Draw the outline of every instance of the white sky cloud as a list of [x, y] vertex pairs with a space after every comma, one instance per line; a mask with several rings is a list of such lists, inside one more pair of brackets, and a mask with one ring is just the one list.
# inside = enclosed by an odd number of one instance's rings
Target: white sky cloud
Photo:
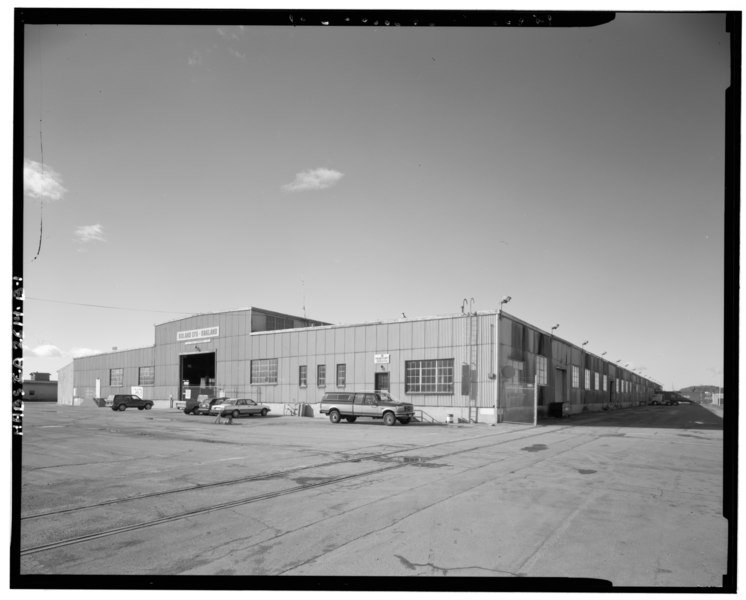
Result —
[[75, 231], [75, 233], [77, 240], [83, 243], [94, 241], [105, 241], [103, 234], [103, 227], [99, 224], [95, 224], [93, 225], [79, 226]]
[[281, 186], [288, 192], [326, 189], [335, 185], [342, 179], [343, 174], [335, 170], [324, 168], [316, 168], [307, 170], [297, 173], [293, 182]]
[[62, 357], [63, 355], [62, 351], [57, 346], [50, 344], [42, 344], [34, 348], [24, 347], [25, 353], [40, 358], [47, 358]]
[[95, 349], [75, 347], [71, 349], [71, 355], [75, 358], [79, 358], [77, 357], [92, 355], [101, 353], [100, 351]]
[[59, 174], [50, 167], [29, 159], [24, 159], [23, 178], [24, 176], [24, 194], [31, 197], [49, 200], [60, 200], [67, 190], [62, 185], [62, 180]]

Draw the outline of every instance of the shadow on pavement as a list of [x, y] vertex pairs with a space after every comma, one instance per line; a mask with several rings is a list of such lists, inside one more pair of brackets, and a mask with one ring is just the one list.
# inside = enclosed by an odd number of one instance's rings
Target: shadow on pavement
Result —
[[681, 404], [677, 406], [649, 406], [614, 409], [606, 411], [581, 413], [562, 418], [547, 417], [539, 420], [539, 425], [569, 425], [603, 427], [655, 428], [664, 429], [723, 430], [723, 419], [704, 407], [696, 404]]

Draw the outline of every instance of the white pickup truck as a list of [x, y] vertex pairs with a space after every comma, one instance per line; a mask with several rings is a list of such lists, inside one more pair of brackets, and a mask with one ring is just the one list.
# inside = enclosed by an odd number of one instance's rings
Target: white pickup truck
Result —
[[379, 391], [373, 392], [330, 392], [325, 394], [321, 402], [319, 410], [321, 414], [328, 414], [331, 423], [337, 423], [343, 418], [352, 424], [359, 417], [366, 417], [376, 419], [382, 419], [384, 423], [389, 426], [394, 425], [397, 421], [402, 424], [406, 424], [410, 422], [415, 413], [412, 403], [399, 402], [392, 397], [387, 392]]

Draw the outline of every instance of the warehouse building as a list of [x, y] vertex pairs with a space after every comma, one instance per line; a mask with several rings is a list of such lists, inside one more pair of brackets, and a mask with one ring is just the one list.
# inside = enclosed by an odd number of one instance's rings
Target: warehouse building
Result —
[[659, 386], [652, 381], [499, 310], [346, 325], [336, 325], [256, 308], [197, 315], [156, 325], [154, 346], [77, 358], [58, 373], [60, 404], [74, 404], [119, 393], [132, 393], [155, 402], [155, 408], [173, 408], [177, 401], [200, 395], [252, 398], [270, 406], [274, 415], [287, 414], [301, 406], [306, 416], [318, 416], [318, 404], [326, 391], [385, 390], [398, 399], [413, 403], [420, 419], [442, 421], [452, 418], [470, 422], [518, 421], [527, 423], [537, 416], [569, 414], [647, 403]]

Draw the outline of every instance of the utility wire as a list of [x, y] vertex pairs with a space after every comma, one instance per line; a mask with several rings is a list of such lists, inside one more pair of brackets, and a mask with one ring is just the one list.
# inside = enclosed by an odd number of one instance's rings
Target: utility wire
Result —
[[198, 312], [193, 312], [171, 311], [152, 309], [133, 308], [127, 307], [102, 305], [56, 300], [31, 297], [26, 296], [24, 300], [29, 300], [81, 306], [118, 310], [148, 312], [172, 314], [192, 315], [201, 314]]
[[[39, 30], [39, 128], [40, 150], [41, 159], [42, 181], [44, 178], [44, 160], [43, 137], [42, 133], [43, 127], [43, 79], [42, 62], [41, 35], [41, 27]], [[44, 201], [41, 197], [40, 204], [40, 226], [39, 243], [37, 252], [31, 262], [35, 261], [39, 256], [41, 250], [43, 235], [43, 209]]]

